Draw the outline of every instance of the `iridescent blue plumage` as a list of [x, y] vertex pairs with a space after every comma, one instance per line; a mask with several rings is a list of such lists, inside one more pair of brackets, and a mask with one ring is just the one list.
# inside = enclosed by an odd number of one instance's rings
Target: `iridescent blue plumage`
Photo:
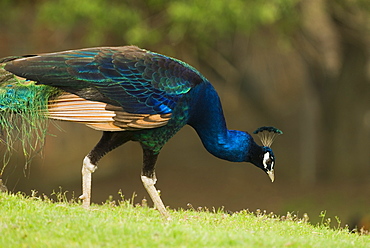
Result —
[[[77, 96], [71, 98], [66, 102], [56, 99], [56, 103], [68, 104], [78, 111], [78, 104], [87, 100], [87, 104], [100, 103], [105, 107], [104, 115], [114, 115], [110, 120], [107, 116], [103, 125], [94, 123], [89, 125], [103, 131], [103, 137], [93, 150], [86, 156], [83, 167], [84, 183], [83, 197], [85, 206], [89, 204], [90, 193], [88, 179], [96, 167], [97, 162], [108, 152], [130, 140], [140, 142], [144, 152], [144, 163], [142, 173], [142, 179], [145, 186], [157, 207], [164, 216], [168, 216], [163, 204], [154, 188], [155, 178], [154, 168], [157, 156], [165, 143], [179, 130], [187, 124], [193, 127], [197, 132], [207, 150], [217, 157], [235, 162], [250, 162], [265, 171], [273, 181], [274, 164], [275, 158], [270, 148], [257, 145], [251, 136], [246, 132], [227, 129], [219, 97], [217, 93], [209, 81], [194, 68], [179, 60], [131, 46], [124, 47], [105, 47], [74, 50], [16, 59], [11, 58], [4, 68], [17, 75], [42, 84], [52, 86]], [[84, 123], [85, 119], [81, 116], [77, 121]]]
[[18, 70], [20, 74], [40, 83], [67, 89], [71, 92], [91, 100], [97, 100], [120, 105], [127, 111], [131, 113], [163, 114], [171, 112], [182, 95], [187, 93], [191, 88], [206, 80], [195, 69], [176, 60], [165, 56], [139, 49], [135, 47], [121, 47], [117, 48], [107, 48], [87, 49], [48, 54], [24, 60], [27, 66], [22, 66], [22, 61], [18, 61], [17, 68], [12, 68], [12, 65], [7, 65], [8, 69], [14, 72]]

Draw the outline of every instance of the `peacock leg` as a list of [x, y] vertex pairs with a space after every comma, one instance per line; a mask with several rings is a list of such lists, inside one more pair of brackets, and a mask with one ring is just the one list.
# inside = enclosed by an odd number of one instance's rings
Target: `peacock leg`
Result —
[[124, 132], [114, 132], [104, 131], [102, 136], [100, 140], [94, 148], [85, 158], [83, 162], [82, 173], [82, 194], [79, 198], [83, 200], [82, 206], [85, 208], [89, 208], [91, 200], [91, 189], [92, 173], [96, 170], [98, 161], [106, 154], [112, 150], [123, 144], [131, 138]]
[[89, 208], [91, 200], [91, 189], [92, 173], [96, 170], [97, 166], [91, 163], [90, 157], [86, 156], [83, 162], [82, 171], [82, 194], [79, 198], [83, 200], [82, 206], [85, 208]]
[[169, 220], [171, 219], [169, 214], [164, 205], [155, 186], [154, 186], [157, 180], [155, 174], [155, 165], [158, 155], [158, 153], [156, 153], [148, 149], [143, 148], [143, 166], [141, 178], [142, 181], [144, 186], [153, 202], [155, 207], [161, 214], [165, 219]]
[[142, 175], [141, 178], [142, 181], [144, 186], [152, 200], [156, 209], [158, 210], [165, 219], [170, 220], [171, 218], [162, 201], [157, 190], [154, 185], [155, 185], [157, 178], [156, 180], [155, 176], [151, 177], [149, 177]]

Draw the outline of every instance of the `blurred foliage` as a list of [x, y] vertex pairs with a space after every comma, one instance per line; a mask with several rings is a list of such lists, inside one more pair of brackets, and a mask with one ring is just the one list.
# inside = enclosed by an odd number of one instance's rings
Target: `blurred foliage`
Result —
[[12, 11], [3, 11], [0, 19], [3, 24], [16, 21], [28, 7], [33, 11], [34, 19], [30, 19], [30, 23], [34, 22], [37, 26], [49, 29], [51, 33], [57, 32], [73, 34], [73, 30], [78, 30], [79, 36], [83, 38], [85, 45], [91, 45], [105, 43], [113, 39], [121, 39], [128, 44], [151, 45], [165, 41], [173, 43], [183, 42], [184, 38], [196, 40], [200, 46], [204, 42], [211, 42], [220, 37], [232, 35], [236, 32], [247, 34], [263, 25], [267, 25], [290, 18], [288, 22], [292, 22], [294, 16], [298, 14], [297, 10], [294, 8], [299, 0], [255, 1], [233, 0], [229, 1], [183, 0], [170, 1], [156, 0], [132, 0], [126, 1], [82, 0], [78, 1], [68, 0], [36, 1], [20, 1], [2, 0], [0, 4], [0, 9]]
[[194, 0], [192, 1], [172, 1], [168, 8], [168, 17], [172, 23], [169, 35], [174, 41], [181, 40], [186, 36], [192, 37], [193, 39], [210, 42], [216, 38], [225, 37], [232, 35], [236, 33], [248, 34], [253, 31], [264, 25], [268, 25], [283, 19], [294, 11], [294, 5], [297, 1], [293, 0], [271, 1], [244, 1], [240, 0], [224, 1], [216, 1], [210, 2], [205, 0], [201, 1]]
[[78, 29], [82, 33], [81, 35], [87, 44], [93, 44], [105, 42], [107, 33], [127, 41], [127, 42], [135, 44], [144, 40], [144, 36], [150, 35], [153, 41], [158, 40], [156, 32], [150, 32], [149, 28], [145, 22], [144, 15], [140, 9], [124, 1], [85, 0], [78, 1], [68, 0], [60, 1], [46, 1], [41, 4], [38, 11], [38, 16], [37, 20], [39, 25], [47, 24], [45, 26], [54, 31], [68, 32], [68, 30]]

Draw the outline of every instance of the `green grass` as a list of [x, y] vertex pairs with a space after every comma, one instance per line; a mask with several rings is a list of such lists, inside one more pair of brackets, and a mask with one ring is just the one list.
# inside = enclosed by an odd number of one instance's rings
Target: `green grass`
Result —
[[14, 194], [0, 193], [0, 247], [232, 247], [370, 247], [370, 235], [358, 235], [341, 228], [331, 229], [324, 224], [315, 227], [307, 222], [307, 218], [299, 218], [289, 215], [284, 218], [262, 213], [251, 213], [244, 211], [232, 214], [228, 214], [222, 211], [171, 210], [172, 221], [164, 221], [156, 210], [143, 206], [134, 206], [128, 201], [123, 201], [116, 205], [111, 202], [101, 205], [93, 205], [90, 210], [82, 209], [78, 202], [68, 202], [60, 195], [58, 202], [54, 202], [46, 197], [26, 197], [20, 194]]

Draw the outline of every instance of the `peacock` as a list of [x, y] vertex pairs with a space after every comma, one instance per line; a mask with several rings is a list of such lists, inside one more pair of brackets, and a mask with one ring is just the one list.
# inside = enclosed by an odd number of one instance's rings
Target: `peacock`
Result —
[[[15, 56], [2, 59], [3, 70], [7, 73], [8, 80], [12, 75], [13, 83], [2, 79], [0, 90], [0, 113], [16, 112], [26, 114], [30, 112], [37, 112], [36, 116], [42, 116], [52, 119], [81, 123], [102, 132], [102, 137], [96, 145], [84, 158], [82, 169], [82, 205], [86, 208], [90, 207], [92, 173], [96, 170], [99, 160], [109, 152], [129, 141], [139, 142], [143, 151], [143, 165], [141, 175], [142, 182], [153, 202], [156, 209], [166, 218], [171, 218], [155, 187], [156, 181], [155, 167], [157, 158], [164, 144], [186, 124], [195, 129], [207, 151], [218, 158], [234, 162], [249, 162], [261, 169], [274, 181], [274, 173], [275, 157], [271, 147], [274, 137], [283, 133], [274, 127], [262, 127], [253, 132], [261, 137], [262, 146], [258, 145], [248, 132], [227, 129], [219, 96], [210, 82], [193, 67], [180, 60], [133, 46], [124, 46], [120, 47], [100, 47], [24, 56]], [[12, 124], [2, 118], [1, 127]], [[21, 107], [28, 106], [27, 111], [16, 109]]]

